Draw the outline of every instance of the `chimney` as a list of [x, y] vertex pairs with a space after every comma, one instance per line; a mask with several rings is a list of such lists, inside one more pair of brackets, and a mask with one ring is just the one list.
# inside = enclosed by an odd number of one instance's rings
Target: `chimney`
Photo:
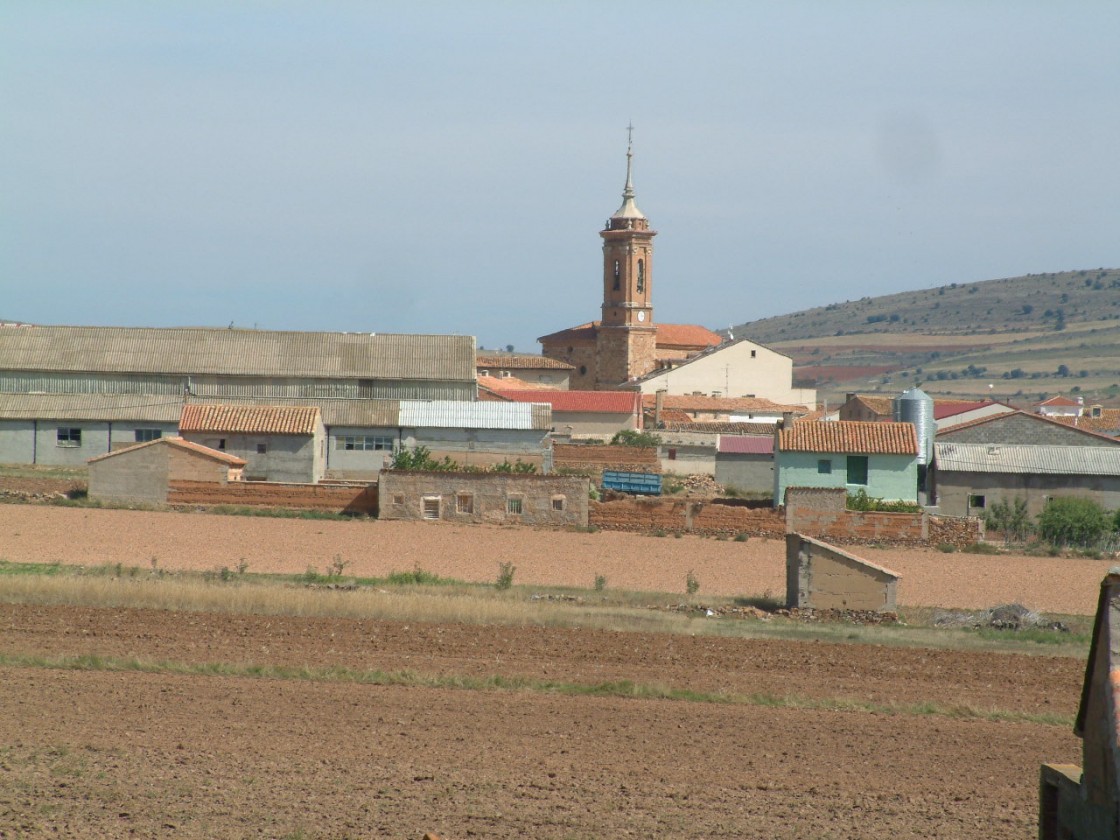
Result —
[[783, 428], [788, 428], [792, 426], [793, 418], [793, 412], [789, 411], [785, 411], [782, 413], [781, 426]]

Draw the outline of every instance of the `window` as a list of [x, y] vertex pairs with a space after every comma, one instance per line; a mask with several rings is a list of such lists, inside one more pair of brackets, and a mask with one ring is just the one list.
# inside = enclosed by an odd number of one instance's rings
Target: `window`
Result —
[[668, 448], [668, 460], [677, 460], [677, 448]]
[[637, 265], [637, 282], [636, 291], [640, 293], [645, 290], [645, 268], [643, 259], [639, 259]]
[[566, 497], [563, 495], [557, 495], [552, 497], [551, 503], [553, 511], [564, 511], [566, 504]]
[[986, 505], [986, 499], [984, 495], [969, 495], [969, 509], [984, 509]]
[[868, 481], [868, 456], [855, 456], [851, 455], [847, 457], [847, 472], [846, 483], [850, 485], [859, 485], [866, 486]]
[[819, 459], [817, 465], [817, 470], [818, 474], [827, 475], [832, 473], [832, 463], [830, 459]]
[[256, 446], [256, 450], [257, 454], [267, 454], [267, 443], [258, 443]]
[[426, 520], [438, 520], [440, 517], [440, 508], [441, 496], [423, 496], [421, 509], [422, 513], [422, 518]]
[[81, 428], [73, 428], [59, 427], [57, 431], [56, 445], [60, 447], [79, 447], [82, 445]]
[[507, 513], [515, 515], [521, 515], [523, 512], [523, 499], [519, 496], [512, 496], [507, 498]]
[[579, 367], [579, 371], [580, 375], [586, 375], [587, 373], [587, 368], [584, 364]]
[[138, 429], [135, 430], [135, 442], [140, 443], [153, 441], [161, 438], [162, 434], [161, 429]]
[[336, 450], [345, 451], [392, 451], [394, 439], [388, 436], [376, 436], [366, 435], [364, 436], [340, 436], [336, 438]]
[[620, 262], [616, 260], [614, 261], [613, 276], [613, 290], [620, 290]]
[[393, 502], [394, 506], [403, 506], [405, 500], [403, 494], [395, 494], [393, 497]]
[[488, 377], [489, 375], [489, 370], [487, 369], [480, 369], [478, 372], [480, 376], [484, 377]]
[[751, 358], [756, 358], [757, 354], [757, 351], [753, 349], [751, 351]]
[[460, 514], [473, 514], [474, 510], [473, 505], [473, 494], [461, 493], [456, 496], [456, 511]]

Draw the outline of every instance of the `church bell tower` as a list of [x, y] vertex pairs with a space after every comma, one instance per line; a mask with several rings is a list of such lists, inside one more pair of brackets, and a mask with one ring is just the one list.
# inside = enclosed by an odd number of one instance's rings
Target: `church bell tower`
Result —
[[636, 205], [632, 179], [632, 125], [628, 129], [627, 168], [622, 205], [607, 221], [600, 235], [603, 240], [603, 296], [601, 326], [598, 334], [597, 361], [599, 388], [615, 387], [653, 370], [656, 364], [656, 328], [653, 323], [652, 294], [652, 263], [654, 231], [650, 229], [648, 220]]

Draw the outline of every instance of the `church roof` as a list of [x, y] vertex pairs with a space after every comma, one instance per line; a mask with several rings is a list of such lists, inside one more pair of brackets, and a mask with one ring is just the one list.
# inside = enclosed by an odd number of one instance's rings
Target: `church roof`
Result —
[[[657, 347], [697, 349], [701, 350], [721, 344], [724, 340], [720, 335], [700, 325], [676, 324], [662, 324], [655, 324]], [[550, 342], [578, 341], [594, 342], [602, 322], [593, 321], [538, 338], [539, 343]]]

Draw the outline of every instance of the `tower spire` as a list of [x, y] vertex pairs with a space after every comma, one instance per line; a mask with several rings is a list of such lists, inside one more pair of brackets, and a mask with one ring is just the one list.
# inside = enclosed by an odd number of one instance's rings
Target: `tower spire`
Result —
[[626, 180], [623, 195], [623, 203], [611, 219], [646, 219], [637, 207], [634, 201], [635, 194], [632, 181], [632, 160], [633, 156], [632, 145], [632, 136], [634, 127], [631, 122], [627, 127], [628, 134]]

